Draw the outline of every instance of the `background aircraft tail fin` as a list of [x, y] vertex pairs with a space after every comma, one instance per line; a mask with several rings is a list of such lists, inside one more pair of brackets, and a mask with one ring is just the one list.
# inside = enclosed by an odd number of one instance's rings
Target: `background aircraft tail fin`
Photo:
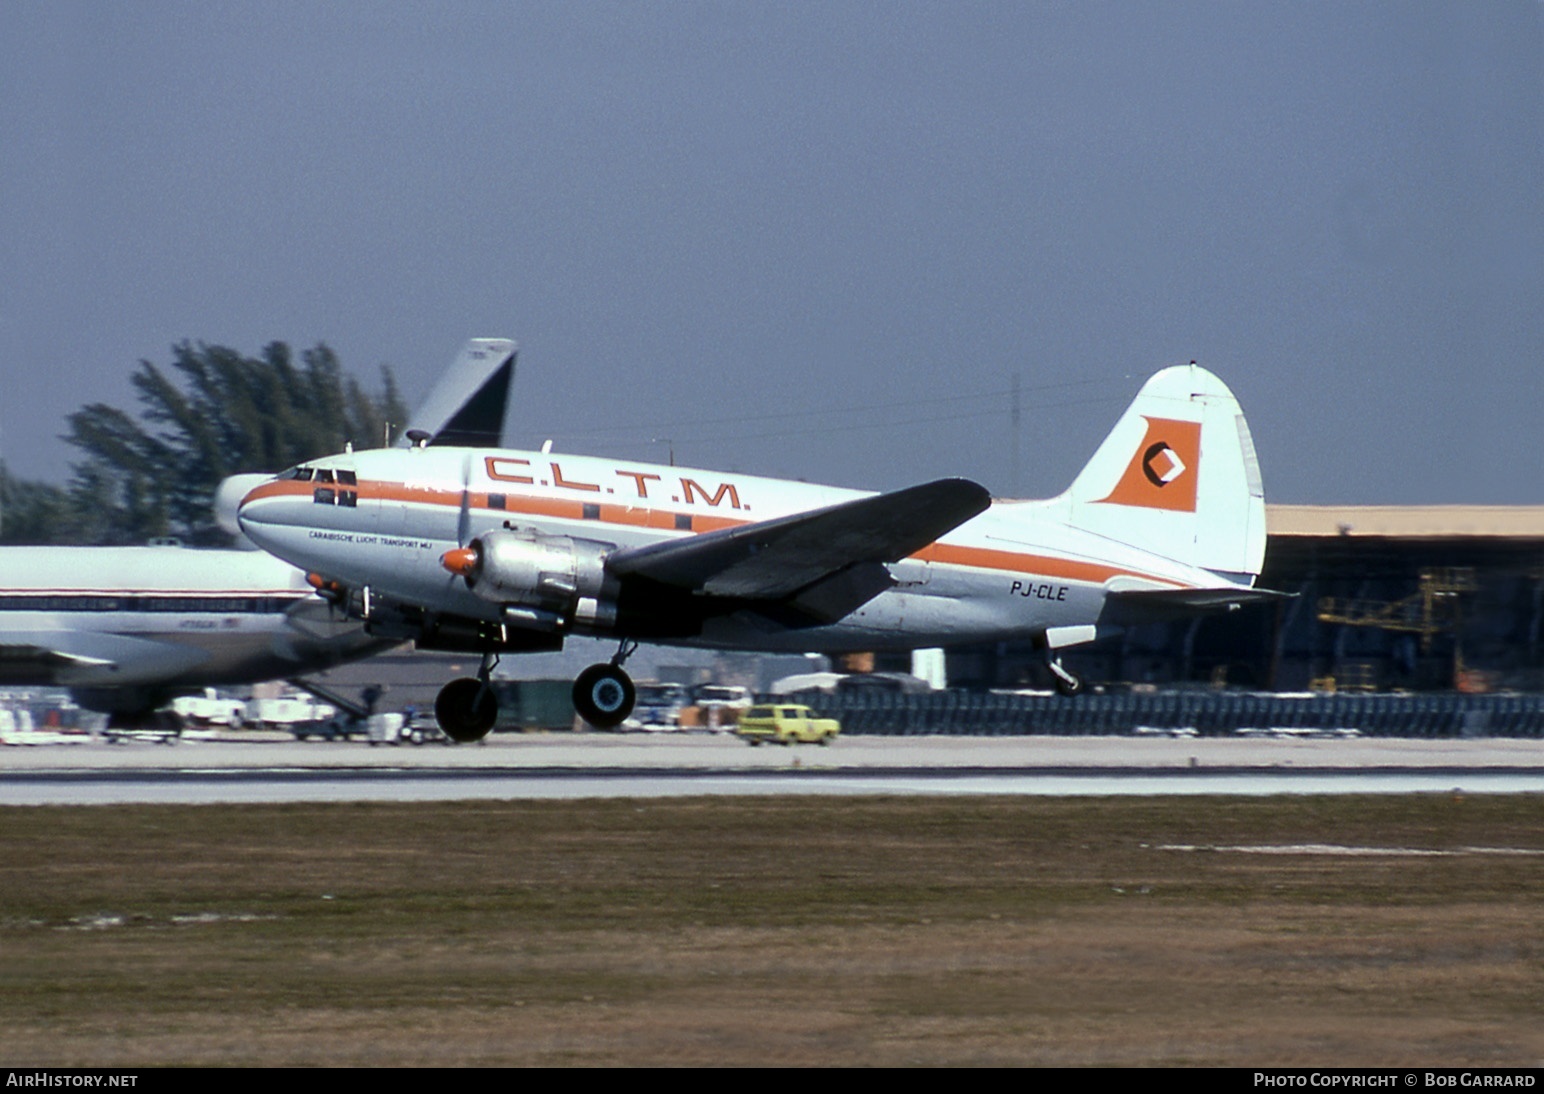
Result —
[[406, 436], [409, 431], [421, 431], [429, 435], [429, 445], [460, 447], [500, 447], [511, 387], [513, 383], [517, 350], [516, 342], [505, 339], [476, 338], [469, 341], [449, 368], [443, 373], [399, 437], [397, 447], [405, 447], [410, 443]]
[[1252, 579], [1262, 568], [1266, 537], [1263, 489], [1254, 444], [1238, 402], [1220, 378], [1193, 364], [1165, 369], [1150, 379], [1061, 500], [1067, 504], [1069, 522], [1079, 528], [1239, 580]]

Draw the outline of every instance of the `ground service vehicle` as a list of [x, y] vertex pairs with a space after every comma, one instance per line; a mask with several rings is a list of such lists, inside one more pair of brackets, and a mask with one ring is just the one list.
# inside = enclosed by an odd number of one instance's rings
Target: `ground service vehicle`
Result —
[[840, 726], [836, 719], [818, 717], [809, 707], [790, 704], [753, 706], [743, 713], [734, 732], [755, 747], [765, 741], [786, 745], [802, 743], [828, 744], [840, 734]]

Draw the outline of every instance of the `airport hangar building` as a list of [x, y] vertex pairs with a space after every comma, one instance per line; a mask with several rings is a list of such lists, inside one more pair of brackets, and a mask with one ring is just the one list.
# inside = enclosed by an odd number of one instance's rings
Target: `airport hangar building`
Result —
[[[1090, 682], [1153, 684], [1198, 683], [1276, 691], [1333, 690], [1544, 690], [1544, 506], [1348, 507], [1268, 505], [1268, 549], [1259, 585], [1294, 595], [1275, 605], [1134, 628], [1121, 636], [1066, 652], [1064, 662]], [[948, 659], [949, 683], [957, 687], [1048, 687], [1043, 658], [1027, 643], [1012, 642], [952, 651]]]

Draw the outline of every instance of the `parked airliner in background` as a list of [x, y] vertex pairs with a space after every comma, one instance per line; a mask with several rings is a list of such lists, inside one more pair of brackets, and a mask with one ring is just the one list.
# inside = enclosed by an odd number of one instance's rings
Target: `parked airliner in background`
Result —
[[358, 623], [339, 617], [305, 580], [304, 573], [258, 550], [206, 550], [166, 547], [13, 547], [0, 550], [0, 686], [66, 686], [80, 706], [109, 713], [120, 724], [135, 724], [178, 695], [212, 686], [249, 683], [314, 671], [383, 650], [393, 643], [367, 634]]
[[[293, 677], [368, 656], [392, 646], [398, 640], [369, 633], [360, 620], [347, 618], [307, 583], [305, 573], [259, 550], [208, 550], [166, 547], [0, 547], [0, 686], [63, 686], [82, 707], [108, 713], [117, 725], [138, 725], [175, 697], [208, 687]], [[466, 345], [408, 425], [419, 444], [498, 444], [515, 366], [516, 344], [504, 339], [474, 339]], [[227, 531], [239, 534], [234, 511], [242, 495], [271, 474], [236, 476], [222, 484], [215, 503]]]
[[944, 646], [1031, 635], [1041, 643], [1064, 693], [1082, 684], [1061, 666], [1057, 651], [1147, 620], [1184, 612], [1234, 607], [1276, 595], [1253, 589], [1266, 547], [1263, 491], [1251, 436], [1235, 398], [1217, 377], [1192, 363], [1154, 375], [1066, 493], [1046, 501], [993, 501], [983, 486], [950, 478], [880, 494], [732, 474], [554, 453], [473, 448], [416, 448], [345, 453], [299, 466], [246, 494], [239, 521], [251, 540], [305, 570], [374, 635], [415, 639], [420, 647], [482, 651], [480, 675], [446, 684], [435, 705], [442, 726], [456, 740], [476, 740], [492, 727], [498, 708], [486, 681], [499, 653], [559, 649], [568, 634], [615, 636], [620, 642], [612, 662], [591, 666], [575, 681], [575, 707], [592, 725], [613, 726], [627, 718], [636, 692], [621, 665], [637, 641], [768, 651], [835, 651]]

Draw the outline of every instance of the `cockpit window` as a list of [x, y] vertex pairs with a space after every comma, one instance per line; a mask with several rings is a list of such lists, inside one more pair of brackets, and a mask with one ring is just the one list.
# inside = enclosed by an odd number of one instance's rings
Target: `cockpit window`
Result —
[[282, 480], [287, 480], [308, 481], [312, 478], [313, 472], [313, 468], [297, 466], [288, 470], [278, 477]]
[[337, 482], [344, 485], [357, 485], [357, 478], [356, 471], [341, 469], [337, 471]]
[[315, 481], [321, 483], [330, 483], [334, 482], [334, 475], [332, 471], [324, 468], [316, 470]]

